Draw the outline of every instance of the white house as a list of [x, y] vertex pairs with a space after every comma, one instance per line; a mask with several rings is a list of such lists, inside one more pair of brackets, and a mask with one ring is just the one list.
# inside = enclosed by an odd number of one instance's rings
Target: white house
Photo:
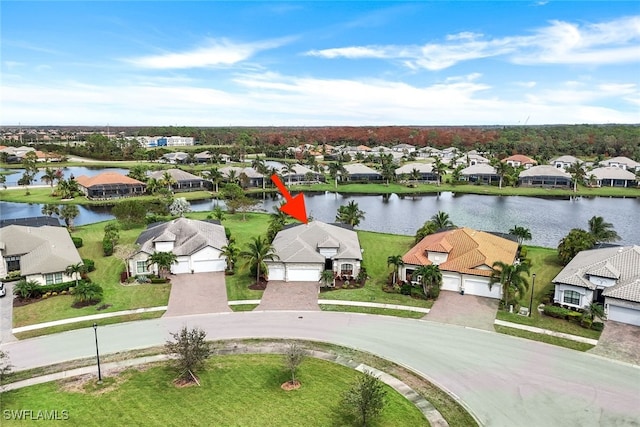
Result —
[[224, 227], [214, 221], [202, 221], [183, 218], [179, 218], [168, 222], [150, 225], [146, 230], [141, 233], [136, 242], [140, 246], [140, 250], [129, 259], [129, 267], [132, 275], [145, 275], [158, 272], [157, 265], [149, 266], [148, 259], [155, 252], [173, 252], [177, 257], [177, 263], [172, 265], [171, 274], [225, 271], [226, 267], [226, 258], [221, 253], [223, 248], [227, 243]]
[[567, 306], [583, 309], [593, 302], [603, 303], [609, 320], [640, 326], [640, 246], [631, 246], [596, 249], [579, 252], [552, 281], [555, 285], [554, 302]]
[[563, 155], [551, 161], [550, 163], [555, 167], [563, 170], [569, 167], [573, 164], [580, 161], [579, 159], [573, 156], [569, 155]]
[[640, 170], [640, 163], [628, 158], [623, 156], [619, 156], [605, 160], [599, 163], [604, 166], [616, 167], [621, 168], [626, 170], [635, 171]]
[[438, 265], [442, 275], [443, 281], [441, 289], [458, 292], [463, 291], [468, 294], [498, 299], [502, 299], [502, 291], [500, 283], [489, 287], [492, 266], [497, 260], [512, 265], [516, 259], [518, 248], [518, 243], [487, 232], [479, 231], [464, 227], [428, 235], [406, 253], [403, 257], [404, 264], [401, 268], [401, 279], [416, 283], [420, 282], [419, 277], [414, 274], [418, 267], [425, 265]]
[[329, 224], [318, 221], [312, 221], [307, 224], [297, 224], [286, 228], [278, 233], [273, 242], [274, 251], [278, 258], [272, 261], [265, 261], [268, 268], [268, 280], [287, 281], [319, 282], [323, 270], [330, 270], [337, 276], [355, 277], [359, 274], [362, 258], [362, 252], [356, 232], [338, 225]]

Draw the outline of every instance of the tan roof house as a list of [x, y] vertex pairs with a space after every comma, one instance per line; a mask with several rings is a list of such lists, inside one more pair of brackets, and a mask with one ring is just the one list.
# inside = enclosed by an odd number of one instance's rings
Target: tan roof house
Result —
[[162, 170], [151, 172], [149, 176], [159, 181], [162, 181], [167, 173], [172, 179], [171, 189], [175, 192], [183, 192], [205, 190], [210, 190], [212, 187], [212, 182], [190, 173], [179, 169], [170, 169], [166, 170]]
[[629, 170], [614, 166], [607, 167], [603, 167], [594, 169], [588, 173], [587, 180], [591, 186], [602, 187], [635, 187], [637, 182], [635, 174]]
[[438, 265], [442, 273], [443, 280], [442, 289], [457, 292], [463, 291], [469, 294], [498, 299], [502, 299], [502, 290], [499, 284], [489, 287], [489, 283], [493, 265], [497, 260], [512, 265], [516, 260], [518, 249], [518, 243], [490, 233], [464, 227], [456, 229], [444, 231], [427, 236], [407, 252], [402, 259], [404, 263], [401, 269], [401, 276], [404, 280], [416, 283], [421, 280], [413, 274], [419, 266], [428, 265]]
[[107, 172], [91, 177], [83, 175], [76, 178], [78, 185], [87, 198], [94, 199], [109, 199], [143, 195], [145, 192], [146, 184], [142, 182], [116, 172]]
[[530, 168], [538, 164], [534, 159], [527, 156], [521, 154], [518, 154], [507, 157], [501, 161], [510, 165], [515, 168], [523, 166], [526, 169]]
[[558, 188], [567, 188], [571, 186], [571, 175], [560, 168], [557, 168], [551, 165], [540, 165], [538, 166], [534, 166], [521, 172], [518, 181], [520, 186], [532, 186]]

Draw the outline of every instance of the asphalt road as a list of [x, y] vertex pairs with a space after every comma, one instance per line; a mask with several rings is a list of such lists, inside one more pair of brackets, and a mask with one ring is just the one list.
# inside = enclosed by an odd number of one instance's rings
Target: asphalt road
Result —
[[[640, 426], [640, 367], [613, 361], [585, 353], [484, 331], [420, 320], [335, 312], [241, 312], [164, 318], [105, 326], [98, 329], [101, 354], [161, 344], [175, 331], [184, 325], [205, 328], [210, 339], [263, 337], [308, 339], [330, 342], [367, 351], [409, 367], [458, 396], [483, 424], [489, 426]], [[17, 370], [95, 355], [94, 333], [92, 329], [82, 329], [3, 345]]]

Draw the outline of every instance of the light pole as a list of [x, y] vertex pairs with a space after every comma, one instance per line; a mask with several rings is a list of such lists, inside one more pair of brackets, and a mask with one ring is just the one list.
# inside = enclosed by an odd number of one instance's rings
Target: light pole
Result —
[[536, 274], [534, 272], [532, 275], [532, 286], [530, 300], [530, 305], [529, 310], [528, 317], [531, 317], [532, 307], [533, 298], [535, 285]]
[[93, 326], [95, 339], [96, 349], [97, 362], [98, 372], [98, 384], [102, 383], [101, 371], [100, 364], [99, 351], [98, 347], [97, 328], [98, 327], [97, 323], [94, 323]]

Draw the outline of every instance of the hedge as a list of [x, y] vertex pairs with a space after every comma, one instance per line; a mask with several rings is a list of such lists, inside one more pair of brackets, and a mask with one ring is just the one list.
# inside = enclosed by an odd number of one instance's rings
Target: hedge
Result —
[[71, 236], [73, 237], [71, 237], [75, 247], [77, 248], [81, 248], [83, 245], [83, 239], [79, 237]]
[[95, 271], [95, 264], [94, 260], [86, 258], [83, 258], [82, 260], [87, 270], [87, 272], [90, 272]]
[[105, 238], [102, 243], [104, 256], [111, 256], [113, 253], [113, 244], [111, 240], [107, 238]]

